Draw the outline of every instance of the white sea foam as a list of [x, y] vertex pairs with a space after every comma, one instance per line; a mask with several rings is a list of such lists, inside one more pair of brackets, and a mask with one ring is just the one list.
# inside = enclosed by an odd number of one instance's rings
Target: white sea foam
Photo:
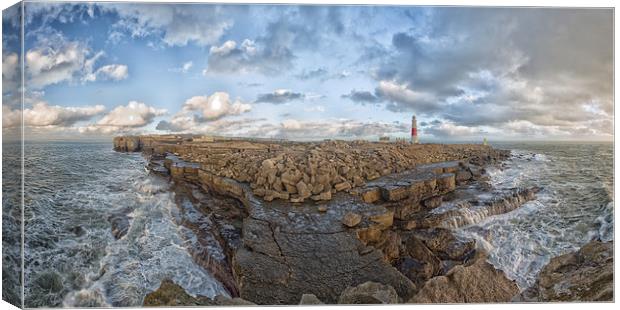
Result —
[[536, 200], [529, 202], [512, 212], [506, 214], [484, 218], [482, 214], [468, 214], [476, 224], [456, 230], [462, 236], [476, 239], [478, 246], [489, 252], [489, 262], [506, 273], [509, 278], [516, 280], [522, 290], [533, 284], [539, 271], [551, 258], [577, 249], [592, 239], [599, 239], [606, 241], [613, 239], [613, 202], [608, 187], [612, 186], [613, 176], [608, 174], [608, 167], [611, 163], [611, 158], [600, 157], [596, 166], [586, 157], [579, 154], [590, 152], [586, 147], [555, 152], [551, 147], [541, 149], [548, 154], [519, 150], [512, 151], [513, 157], [507, 163], [507, 168], [489, 168], [488, 172], [491, 182], [496, 189], [507, 189], [516, 187], [539, 186], [543, 187]]

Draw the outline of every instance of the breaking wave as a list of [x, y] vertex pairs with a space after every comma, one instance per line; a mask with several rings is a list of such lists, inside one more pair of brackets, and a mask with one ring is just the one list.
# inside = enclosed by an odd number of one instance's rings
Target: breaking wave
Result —
[[[162, 279], [170, 278], [193, 295], [213, 296], [226, 293], [219, 282], [193, 261], [188, 249], [191, 244], [184, 238], [186, 229], [176, 223], [174, 215], [177, 207], [169, 190], [167, 181], [150, 175], [143, 169], [145, 162], [139, 154], [124, 154], [112, 152], [110, 144], [76, 143], [43, 143], [26, 145], [26, 193], [25, 290], [27, 307], [71, 307], [140, 306], [146, 293], [158, 288]], [[112, 234], [109, 216], [118, 214], [127, 218], [126, 234], [117, 240]]]
[[542, 190], [537, 194], [537, 199], [526, 203], [520, 208], [504, 215], [489, 217], [473, 225], [461, 228], [458, 232], [464, 236], [477, 239], [479, 245], [489, 252], [489, 261], [496, 267], [503, 270], [509, 278], [516, 280], [521, 289], [525, 289], [534, 283], [537, 275], [551, 258], [576, 250], [592, 239], [613, 240], [613, 193], [612, 144], [521, 144], [519, 145], [500, 145], [496, 147], [512, 149], [512, 157], [502, 168], [489, 168], [490, 182], [498, 189], [508, 189], [518, 187], [541, 186]]

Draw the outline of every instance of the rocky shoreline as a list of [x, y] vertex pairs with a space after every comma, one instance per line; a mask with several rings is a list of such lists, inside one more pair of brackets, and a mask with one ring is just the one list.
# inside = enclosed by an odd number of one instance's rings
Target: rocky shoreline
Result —
[[[162, 136], [127, 136], [114, 138], [114, 150], [121, 152], [143, 152], [149, 159], [147, 170], [171, 180], [183, 225], [195, 234], [189, 250], [195, 261], [206, 269], [226, 288], [228, 295], [212, 298], [187, 296], [176, 284], [164, 281], [159, 289], [145, 297], [144, 305], [308, 304], [325, 303], [426, 303], [544, 301], [548, 295], [531, 293], [528, 297], [517, 298], [520, 292], [516, 284], [486, 261], [486, 254], [476, 246], [475, 240], [461, 240], [451, 229], [476, 223], [489, 216], [510, 212], [536, 196], [538, 188], [517, 188], [507, 191], [494, 189], [488, 181], [485, 168], [500, 164], [510, 156], [510, 152], [472, 144], [452, 145], [329, 141], [304, 143], [286, 141], [233, 139], [188, 135]], [[122, 238], [124, 219], [116, 217], [110, 220], [114, 225], [115, 237]], [[484, 199], [474, 193], [488, 193]]]

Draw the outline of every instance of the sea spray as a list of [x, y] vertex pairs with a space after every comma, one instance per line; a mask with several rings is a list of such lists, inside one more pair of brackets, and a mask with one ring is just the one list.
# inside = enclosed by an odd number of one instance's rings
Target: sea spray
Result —
[[534, 283], [538, 273], [551, 258], [575, 250], [592, 239], [611, 240], [613, 236], [613, 197], [608, 189], [613, 188], [612, 144], [566, 144], [537, 144], [499, 145], [495, 147], [512, 149], [512, 158], [505, 163], [504, 168], [492, 168], [488, 169], [493, 187], [500, 189], [508, 189], [516, 187], [541, 186], [542, 190], [537, 195], [536, 200], [529, 202], [513, 212], [487, 218], [473, 225], [463, 227], [457, 230], [461, 236], [478, 239], [478, 245], [489, 252], [489, 260], [495, 267], [504, 271], [509, 278], [516, 280], [521, 289], [525, 289]]
[[[178, 210], [166, 179], [151, 176], [143, 169], [145, 161], [140, 154], [127, 154], [112, 152], [110, 144], [82, 143], [35, 143], [27, 145], [26, 214], [26, 299], [28, 307], [53, 306], [100, 306], [139, 306], [147, 293], [156, 289], [163, 278], [170, 278], [193, 295], [213, 296], [227, 293], [212, 276], [192, 260], [187, 248], [192, 245], [185, 237], [185, 229], [177, 224], [172, 214]], [[108, 216], [120, 213], [125, 214], [129, 219], [127, 232], [117, 240], [112, 234]], [[54, 284], [54, 290], [49, 289], [50, 283]]]

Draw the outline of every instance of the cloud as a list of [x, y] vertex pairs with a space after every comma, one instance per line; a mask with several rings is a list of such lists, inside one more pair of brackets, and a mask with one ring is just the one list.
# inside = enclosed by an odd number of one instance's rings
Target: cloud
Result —
[[432, 123], [430, 127], [422, 129], [419, 135], [429, 134], [437, 138], [449, 138], [453, 139], [457, 138], [478, 138], [485, 134], [485, 131], [478, 127], [474, 127], [457, 125], [453, 123], [445, 122], [436, 122]]
[[257, 72], [265, 74], [274, 74], [279, 72], [283, 66], [291, 66], [291, 62], [293, 58], [291, 51], [287, 49], [275, 50], [264, 45], [259, 45], [254, 41], [246, 38], [241, 44], [237, 44], [237, 42], [232, 40], [227, 41], [219, 46], [212, 46], [209, 51], [208, 66], [202, 73], [206, 75], [212, 73], [239, 73], [244, 74], [246, 73]]
[[393, 81], [380, 81], [374, 92], [352, 90], [349, 94], [345, 94], [340, 97], [347, 98], [357, 103], [364, 104], [386, 102], [386, 109], [397, 112], [412, 111], [419, 113], [429, 113], [437, 111], [442, 107], [434, 100], [433, 94], [414, 91], [407, 87], [407, 85], [399, 84]]
[[191, 61], [189, 61], [184, 63], [179, 67], [170, 69], [171, 72], [187, 73], [193, 66], [193, 62]]
[[365, 104], [370, 103], [377, 103], [382, 101], [383, 100], [374, 94], [368, 91], [358, 91], [354, 89], [349, 94], [345, 94], [341, 95], [341, 98], [347, 98], [353, 101], [353, 102]]
[[128, 67], [125, 65], [111, 64], [113, 65], [106, 65], [101, 67], [97, 70], [95, 74], [104, 78], [105, 79], [109, 79], [117, 81], [125, 79], [128, 77]]
[[155, 117], [163, 115], [166, 113], [166, 109], [159, 109], [149, 106], [144, 103], [135, 101], [131, 101], [125, 106], [117, 106], [97, 122], [96, 125], [100, 127], [104, 127], [131, 128], [142, 127], [151, 123]]
[[308, 71], [304, 70], [300, 74], [296, 75], [297, 78], [301, 80], [307, 80], [312, 79], [323, 78], [329, 74], [329, 72], [324, 68], [316, 68], [318, 69]]
[[351, 139], [358, 138], [375, 138], [385, 135], [403, 135], [407, 133], [409, 129], [406, 125], [400, 124], [377, 122], [366, 122], [344, 119], [339, 119], [315, 121], [302, 121], [294, 119], [285, 119], [277, 126], [265, 126], [259, 130], [267, 132], [267, 134], [276, 138], [281, 138], [295, 140], [304, 140], [321, 139], [325, 137]]
[[99, 68], [95, 69], [95, 65], [98, 60], [105, 56], [104, 52], [100, 51], [91, 56], [91, 50], [85, 43], [77, 41], [68, 41], [60, 34], [56, 32], [50, 32], [48, 37], [41, 35], [37, 41], [34, 47], [26, 52], [25, 61], [25, 70], [28, 87], [35, 89], [40, 89], [46, 86], [64, 82], [72, 82], [78, 80], [84, 82], [92, 82], [98, 80], [98, 78], [116, 80], [121, 80], [126, 78], [128, 74], [128, 69], [126, 65], [114, 64], [106, 65]]
[[229, 94], [224, 92], [216, 92], [209, 96], [195, 96], [186, 100], [181, 110], [177, 113], [169, 120], [162, 120], [157, 125], [155, 129], [175, 132], [186, 131], [197, 131], [204, 127], [206, 123], [210, 124], [223, 118], [229, 116], [234, 116], [243, 114], [252, 110], [252, 104], [244, 103], [238, 99], [234, 101], [231, 100]]
[[201, 112], [201, 116], [206, 120], [213, 120], [221, 118], [227, 115], [238, 115], [247, 112], [251, 110], [251, 105], [237, 100], [232, 102], [228, 93], [222, 92], [216, 92], [209, 96], [196, 96], [192, 97], [186, 101], [182, 109], [187, 112], [190, 111], [197, 111]]
[[[260, 34], [254, 37], [248, 37], [242, 41], [228, 40], [220, 45], [211, 48], [208, 61], [208, 67], [202, 72], [207, 73], [247, 73], [254, 72], [269, 75], [274, 75], [290, 71], [297, 57], [296, 53], [301, 53], [305, 51], [315, 52], [328, 48], [335, 42], [340, 43], [338, 37], [345, 33], [345, 27], [341, 21], [340, 8], [334, 7], [306, 6], [279, 7], [278, 14], [274, 20], [270, 20]], [[270, 13], [260, 8], [253, 8], [251, 16], [257, 16], [257, 20], [262, 19], [264, 15]], [[320, 70], [313, 74], [321, 74]]]
[[[23, 118], [24, 126], [39, 127], [49, 126], [68, 127], [80, 121], [86, 121], [97, 115], [101, 114], [105, 111], [105, 107], [101, 105], [81, 107], [73, 107], [53, 106], [43, 101], [38, 101], [30, 108], [23, 109]], [[13, 109], [3, 104], [3, 128], [17, 127], [21, 126], [21, 114], [19, 109]]]
[[19, 62], [19, 56], [15, 53], [3, 53], [2, 62], [2, 76], [3, 92], [10, 92], [15, 91], [21, 82], [20, 77], [19, 71], [20, 67]]
[[[122, 4], [104, 5], [104, 8], [117, 13], [120, 21], [113, 25], [114, 30], [110, 33], [114, 41], [118, 41], [118, 37], [126, 33], [133, 38], [155, 38], [167, 46], [185, 46], [189, 44], [194, 44], [198, 46], [208, 46], [216, 43], [233, 24], [233, 20], [224, 14], [221, 6], [197, 4], [178, 4], [174, 5], [160, 4]], [[227, 12], [235, 11], [235, 7], [227, 7]]]
[[612, 12], [608, 10], [591, 10], [569, 9], [555, 10], [502, 8], [432, 8], [425, 13], [415, 15], [417, 27], [392, 33], [390, 45], [379, 44], [380, 55], [362, 61], [371, 68], [372, 76], [377, 83], [374, 93], [366, 92], [357, 97], [354, 92], [344, 96], [356, 102], [367, 103], [381, 100], [388, 110], [399, 112], [410, 111], [446, 120], [446, 124], [433, 127], [436, 133], [465, 134], [470, 127], [476, 131], [481, 127], [495, 129], [499, 135], [517, 132], [532, 133], [527, 130], [550, 135], [572, 134], [574, 128], [590, 128], [593, 135], [607, 135], [611, 133], [608, 126], [595, 126], [594, 121], [603, 120], [596, 124], [606, 124], [613, 120], [612, 110], [613, 102]]
[[436, 103], [433, 95], [429, 93], [412, 90], [405, 85], [390, 81], [380, 81], [378, 86], [375, 91], [376, 96], [392, 103], [391, 105], [388, 105], [388, 109], [399, 112], [404, 111], [414, 111], [420, 113], [428, 113], [439, 110], [440, 106]]
[[267, 103], [280, 104], [296, 100], [300, 100], [305, 98], [305, 95], [301, 93], [293, 92], [287, 89], [277, 89], [271, 93], [259, 94], [254, 102], [259, 103]]

